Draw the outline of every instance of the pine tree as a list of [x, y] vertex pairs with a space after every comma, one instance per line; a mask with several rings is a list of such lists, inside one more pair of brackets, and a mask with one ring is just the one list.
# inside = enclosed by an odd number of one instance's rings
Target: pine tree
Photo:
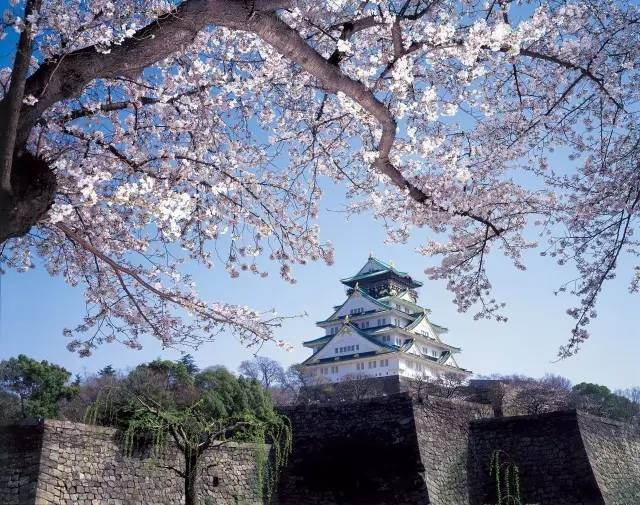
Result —
[[200, 370], [191, 354], [185, 354], [179, 361], [179, 363], [183, 364], [187, 369], [190, 375], [196, 375]]
[[109, 364], [106, 366], [98, 372], [98, 376], [102, 378], [107, 377], [112, 377], [116, 375], [116, 371], [111, 364]]

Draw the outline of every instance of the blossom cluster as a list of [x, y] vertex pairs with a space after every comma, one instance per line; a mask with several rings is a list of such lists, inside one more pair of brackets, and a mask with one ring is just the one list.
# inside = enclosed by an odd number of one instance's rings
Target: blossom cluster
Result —
[[[13, 241], [3, 260], [22, 269], [34, 252], [45, 259], [51, 273], [62, 273], [70, 284], [84, 283], [89, 316], [72, 332], [74, 349], [85, 353], [98, 342], [118, 339], [135, 348], [142, 334], [153, 333], [165, 345], [194, 344], [229, 329], [251, 344], [274, 339], [274, 328], [281, 320], [250, 309], [201, 300], [182, 264], [188, 259], [212, 267], [219, 262], [233, 279], [245, 272], [266, 276], [265, 262], [275, 262], [284, 281], [295, 283], [294, 266], [317, 260], [333, 262], [331, 243], [321, 239], [317, 220], [322, 189], [331, 180], [346, 186], [348, 212], [371, 212], [386, 223], [389, 241], [406, 242], [416, 228], [432, 231], [417, 252], [442, 259], [426, 271], [431, 278], [446, 280], [460, 311], [477, 307], [476, 317], [506, 319], [503, 302], [494, 299], [487, 266], [488, 256], [498, 250], [523, 270], [523, 253], [536, 246], [562, 264], [573, 263], [579, 277], [560, 291], [573, 293], [579, 301], [569, 313], [577, 322], [563, 355], [574, 353], [584, 339], [602, 283], [613, 276], [621, 253], [638, 254], [634, 234], [640, 197], [638, 118], [640, 91], [640, 11], [632, 3], [572, 1], [519, 3], [462, 1], [352, 2], [347, 0], [299, 1], [291, 8], [249, 17], [242, 26], [222, 20], [195, 34], [192, 43], [134, 75], [95, 79], [81, 93], [50, 106], [30, 137], [29, 148], [53, 165], [59, 185], [55, 204], [34, 233]], [[176, 4], [165, 1], [98, 0], [45, 0], [34, 24], [37, 29], [34, 70], [47, 59], [57, 61], [83, 47], [107, 56], [115, 47], [135, 42], [154, 19], [175, 12]], [[19, 26], [19, 4], [5, 14], [5, 24]], [[41, 97], [28, 95], [23, 102], [32, 107]], [[542, 240], [532, 241], [531, 226], [537, 226]], [[6, 89], [9, 73], [2, 71], [0, 85]], [[630, 289], [638, 291], [637, 268]]]

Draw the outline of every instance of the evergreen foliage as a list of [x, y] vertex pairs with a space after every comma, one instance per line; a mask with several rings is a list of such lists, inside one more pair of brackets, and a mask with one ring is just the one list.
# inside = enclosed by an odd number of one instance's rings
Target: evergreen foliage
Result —
[[40, 418], [48, 418], [57, 417], [59, 410], [59, 403], [62, 399], [72, 397], [77, 391], [77, 387], [68, 384], [72, 374], [62, 367], [50, 363], [46, 361], [37, 361], [23, 355], [0, 362], [0, 391], [7, 395], [17, 398], [19, 405], [19, 414], [21, 418], [35, 417]]
[[187, 369], [190, 374], [193, 375], [197, 374], [200, 370], [191, 354], [186, 354], [178, 361], [181, 363], [186, 366]]
[[100, 377], [111, 377], [116, 375], [116, 371], [111, 364], [107, 364], [104, 368], [99, 371], [98, 371], [97, 375]]
[[592, 414], [617, 420], [631, 423], [640, 422], [640, 404], [634, 402], [628, 398], [614, 393], [606, 386], [590, 383], [582, 383], [577, 384], [573, 387], [572, 391], [575, 407]]

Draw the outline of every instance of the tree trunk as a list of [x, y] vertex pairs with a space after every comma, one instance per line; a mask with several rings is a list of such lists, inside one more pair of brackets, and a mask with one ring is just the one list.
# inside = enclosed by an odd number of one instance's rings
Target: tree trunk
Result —
[[25, 24], [20, 35], [15, 57], [8, 92], [1, 102], [0, 113], [0, 129], [3, 133], [0, 139], [0, 190], [4, 196], [12, 193], [11, 176], [17, 132], [23, 101], [26, 81], [32, 54], [32, 28], [28, 18], [40, 8], [41, 0], [27, 0], [24, 13], [24, 20]]
[[0, 244], [11, 237], [19, 237], [27, 233], [31, 227], [39, 222], [49, 209], [54, 199], [57, 184], [55, 175], [46, 162], [32, 155], [24, 150], [20, 155], [13, 159], [13, 168], [11, 172], [11, 192], [0, 191]]
[[197, 505], [197, 492], [196, 488], [197, 480], [197, 467], [198, 459], [196, 450], [195, 449], [191, 451], [186, 450], [184, 455], [185, 459], [184, 485], [185, 487], [185, 505]]

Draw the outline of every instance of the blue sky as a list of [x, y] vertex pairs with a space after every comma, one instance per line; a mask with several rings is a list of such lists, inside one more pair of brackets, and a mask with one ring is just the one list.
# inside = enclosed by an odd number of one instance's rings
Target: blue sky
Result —
[[[640, 322], [639, 299], [627, 293], [629, 259], [622, 261], [619, 277], [605, 286], [598, 308], [599, 317], [590, 326], [592, 336], [577, 356], [556, 363], [557, 348], [568, 338], [573, 321], [564, 311], [575, 302], [568, 295], [555, 297], [552, 292], [573, 273], [569, 268], [561, 269], [534, 251], [526, 253], [528, 271], [518, 272], [498, 254], [488, 261], [496, 298], [507, 302], [508, 322], [474, 321], [471, 314], [459, 314], [443, 282], [427, 280], [423, 270], [435, 261], [415, 254], [414, 247], [430, 237], [427, 230], [417, 230], [410, 245], [384, 245], [385, 234], [381, 223], [368, 216], [359, 216], [349, 221], [339, 210], [343, 189], [329, 184], [322, 202], [321, 236], [334, 242], [336, 253], [335, 265], [314, 264], [296, 269], [298, 284], [290, 285], [279, 279], [276, 268], [266, 280], [247, 275], [231, 280], [222, 269], [197, 271], [196, 279], [205, 299], [244, 304], [261, 309], [275, 308], [280, 314], [309, 314], [305, 317], [287, 320], [278, 335], [294, 346], [294, 351], [288, 353], [268, 344], [259, 351], [288, 365], [305, 359], [310, 353], [300, 342], [321, 335], [314, 322], [329, 316], [332, 306], [344, 301], [344, 288], [338, 280], [356, 273], [371, 252], [381, 259], [394, 262], [398, 268], [409, 272], [425, 284], [420, 291], [420, 302], [430, 309], [432, 321], [449, 328], [448, 342], [463, 348], [458, 363], [478, 373], [518, 373], [535, 376], [551, 373], [564, 375], [574, 382], [588, 381], [604, 384], [614, 389], [640, 385], [640, 374], [637, 369], [640, 346], [637, 329]], [[108, 364], [124, 369], [157, 357], [178, 358], [178, 351], [165, 350], [151, 337], [144, 340], [143, 351], [133, 351], [118, 344], [103, 345], [90, 358], [82, 359], [66, 350], [67, 339], [62, 335], [63, 328], [74, 326], [82, 317], [84, 306], [81, 289], [69, 287], [59, 278], [51, 278], [39, 264], [33, 271], [21, 274], [13, 272], [0, 276], [0, 359], [23, 353], [38, 359], [46, 359], [62, 365], [75, 373], [91, 373]], [[220, 363], [234, 370], [242, 360], [250, 358], [255, 349], [246, 349], [229, 336], [222, 335], [213, 343], [205, 345], [193, 353], [200, 367]], [[6, 66], [16, 38], [11, 36], [0, 42], [0, 66]], [[0, 0], [0, 10], [7, 2]]]

